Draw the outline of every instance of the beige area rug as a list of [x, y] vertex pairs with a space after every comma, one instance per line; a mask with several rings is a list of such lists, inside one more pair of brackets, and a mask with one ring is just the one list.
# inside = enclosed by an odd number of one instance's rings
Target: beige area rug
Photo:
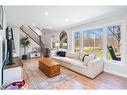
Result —
[[61, 74], [51, 78], [49, 78], [42, 72], [38, 69], [39, 63], [38, 65], [38, 60], [32, 59], [33, 60], [24, 61], [23, 64], [24, 64], [23, 71], [24, 80], [25, 80], [30, 89], [42, 89], [46, 90], [47, 89], [52, 89], [50, 90], [55, 89], [53, 90], [57, 89], [55, 90], [60, 89], [84, 89], [84, 86], [83, 86], [77, 81], [73, 79], [76, 76], [72, 75], [70, 74], [72, 73], [68, 73], [69, 71], [62, 67], [61, 68]]
[[29, 86], [33, 89], [48, 89], [46, 90], [51, 89], [57, 89], [55, 90], [60, 89], [82, 89], [84, 88], [80, 86], [82, 85], [78, 82], [72, 79], [65, 74], [63, 73], [61, 73], [61, 74], [55, 77], [45, 80], [41, 80], [32, 82], [33, 83], [28, 83]]

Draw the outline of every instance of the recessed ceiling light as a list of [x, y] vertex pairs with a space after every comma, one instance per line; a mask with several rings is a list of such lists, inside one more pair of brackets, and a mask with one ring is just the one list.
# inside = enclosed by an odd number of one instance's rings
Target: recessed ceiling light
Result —
[[67, 18], [64, 20], [67, 22], [70, 20]]
[[35, 26], [34, 22], [32, 25]]
[[45, 12], [44, 15], [47, 16], [50, 14], [47, 12]]

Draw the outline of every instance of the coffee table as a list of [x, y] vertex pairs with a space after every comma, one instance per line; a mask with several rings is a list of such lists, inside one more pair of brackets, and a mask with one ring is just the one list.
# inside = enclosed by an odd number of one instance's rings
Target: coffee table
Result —
[[55, 62], [49, 58], [43, 58], [39, 60], [39, 68], [43, 73], [49, 77], [49, 78], [60, 74], [60, 64], [56, 62]]

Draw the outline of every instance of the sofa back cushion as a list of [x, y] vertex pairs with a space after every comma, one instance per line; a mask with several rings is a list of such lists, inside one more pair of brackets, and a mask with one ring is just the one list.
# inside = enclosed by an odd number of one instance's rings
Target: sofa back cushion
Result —
[[80, 57], [80, 53], [71, 52], [67, 52], [66, 55], [66, 57], [75, 59], [79, 59]]

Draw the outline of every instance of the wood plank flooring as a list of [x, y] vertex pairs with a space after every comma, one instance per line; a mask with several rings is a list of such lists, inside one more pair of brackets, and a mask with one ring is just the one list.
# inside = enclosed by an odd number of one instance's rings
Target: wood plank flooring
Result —
[[[127, 89], [127, 78], [125, 78], [111, 74], [104, 72], [102, 73], [94, 79], [91, 79], [79, 74], [65, 68], [61, 67], [61, 71], [69, 75], [71, 75], [70, 77], [77, 81], [82, 85], [83, 85], [85, 89], [109, 89], [107, 90], [114, 89]], [[25, 80], [27, 81], [25, 82], [33, 82], [35, 78], [38, 78], [36, 77], [41, 78], [46, 80], [47, 79], [49, 78], [47, 77], [48, 78], [43, 77], [44, 75], [40, 70], [39, 72], [39, 68], [37, 72], [33, 70], [36, 68], [37, 70], [38, 66], [38, 60], [40, 59], [31, 59], [29, 60], [23, 61], [24, 67], [23, 66], [24, 75], [23, 75]], [[32, 70], [34, 71], [30, 73], [33, 73], [29, 75], [25, 73], [25, 70], [31, 69], [30, 68], [34, 69]]]

